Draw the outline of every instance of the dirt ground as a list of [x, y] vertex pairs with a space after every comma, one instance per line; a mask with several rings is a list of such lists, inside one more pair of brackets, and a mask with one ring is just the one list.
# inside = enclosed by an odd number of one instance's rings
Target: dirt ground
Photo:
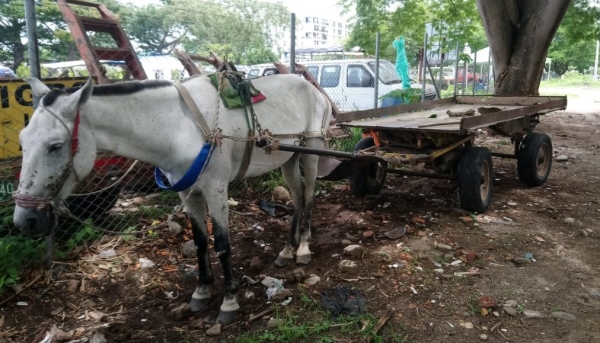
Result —
[[[272, 265], [287, 236], [290, 218], [280, 211], [274, 217], [257, 209], [257, 199], [242, 199], [234, 209], [239, 213], [252, 212], [255, 216], [231, 213], [231, 230], [234, 266], [240, 282], [238, 322], [223, 328], [221, 336], [207, 337], [205, 331], [215, 319], [222, 297], [221, 268], [214, 254], [211, 258], [218, 278], [215, 287], [216, 298], [203, 313], [178, 315], [172, 310], [189, 300], [196, 284], [195, 259], [182, 258], [181, 245], [190, 236], [188, 231], [174, 238], [162, 233], [156, 236], [130, 240], [111, 237], [79, 251], [78, 258], [62, 262], [54, 275], [42, 274], [40, 281], [0, 308], [0, 342], [41, 342], [54, 324], [73, 341], [80, 342], [100, 332], [108, 342], [232, 342], [251, 331], [261, 332], [267, 327], [267, 317], [247, 323], [249, 316], [269, 308], [263, 284], [249, 282], [267, 276], [286, 279], [285, 286], [293, 291], [291, 303], [278, 311], [306, 315], [303, 299], [314, 299], [314, 311], [320, 311], [320, 293], [341, 285], [358, 288], [366, 299], [368, 313], [377, 319], [390, 307], [396, 312], [381, 331], [381, 342], [600, 342], [600, 176], [597, 172], [600, 164], [600, 114], [557, 112], [542, 118], [537, 130], [550, 134], [556, 155], [568, 155], [567, 162], [554, 162], [549, 181], [539, 188], [527, 188], [518, 180], [515, 161], [494, 159], [495, 183], [492, 206], [485, 215], [472, 218], [458, 210], [455, 184], [449, 181], [397, 176], [389, 176], [385, 189], [378, 195], [356, 200], [342, 184], [323, 184], [324, 193], [318, 197], [313, 219], [313, 261], [303, 268], [307, 276], [315, 274], [322, 280], [314, 286], [298, 285], [289, 279], [294, 263], [283, 270]], [[329, 327], [330, 342], [358, 342], [359, 338]], [[342, 241], [346, 239], [365, 248], [359, 256], [345, 256]], [[511, 149], [504, 139], [491, 138], [485, 144], [498, 150]], [[405, 237], [392, 240], [383, 234], [393, 229], [407, 227]], [[112, 249], [117, 253], [113, 257], [99, 258], [97, 253]], [[140, 256], [155, 262], [154, 267], [142, 268]], [[254, 270], [250, 268], [252, 257], [258, 257], [263, 264]], [[355, 261], [356, 268], [340, 267], [341, 260]], [[297, 341], [318, 342], [314, 336]], [[33, 272], [25, 277], [32, 281], [37, 275]], [[256, 223], [265, 230], [252, 228]]]

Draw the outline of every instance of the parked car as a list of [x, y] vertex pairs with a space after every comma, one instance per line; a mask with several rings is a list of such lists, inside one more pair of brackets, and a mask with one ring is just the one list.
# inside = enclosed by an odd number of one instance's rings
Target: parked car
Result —
[[[365, 110], [374, 108], [375, 90], [375, 59], [351, 59], [346, 60], [332, 60], [301, 62], [318, 82], [338, 108], [343, 111]], [[378, 106], [382, 104], [381, 97], [393, 91], [402, 89], [402, 81], [397, 72], [393, 63], [387, 60], [381, 59], [379, 67]], [[280, 73], [272, 64], [262, 64], [250, 67], [247, 77], [252, 78], [271, 75]], [[426, 84], [425, 93], [426, 101], [433, 100], [437, 97], [434, 86]], [[411, 88], [421, 90], [422, 85], [411, 80]]]

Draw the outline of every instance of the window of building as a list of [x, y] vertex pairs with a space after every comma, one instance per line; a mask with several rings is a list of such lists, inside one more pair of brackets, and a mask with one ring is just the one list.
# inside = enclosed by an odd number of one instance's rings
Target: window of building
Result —
[[340, 71], [341, 67], [337, 65], [331, 65], [327, 66], [323, 66], [321, 70], [321, 74], [320, 83], [323, 88], [328, 88], [337, 87], [339, 84]]

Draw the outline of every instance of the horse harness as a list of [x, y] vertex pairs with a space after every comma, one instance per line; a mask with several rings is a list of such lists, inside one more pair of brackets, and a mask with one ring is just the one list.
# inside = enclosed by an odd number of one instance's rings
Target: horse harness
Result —
[[270, 154], [273, 150], [277, 150], [279, 139], [290, 138], [299, 138], [302, 145], [305, 138], [322, 137], [326, 137], [325, 129], [327, 117], [328, 116], [324, 115], [321, 131], [315, 132], [306, 131], [298, 134], [274, 134], [268, 129], [263, 129], [260, 124], [258, 117], [252, 105], [250, 80], [243, 80], [243, 73], [235, 71], [217, 72], [218, 78], [227, 78], [232, 86], [240, 95], [248, 127], [248, 132], [247, 137], [243, 138], [223, 135], [218, 127], [218, 118], [221, 101], [220, 96], [220, 89], [221, 79], [217, 81], [217, 123], [215, 129], [211, 130], [209, 126], [195, 102], [193, 100], [189, 92], [182, 83], [175, 83], [174, 85], [182, 98], [194, 116], [197, 124], [205, 137], [206, 142], [211, 144], [213, 148], [217, 144], [224, 138], [240, 141], [245, 141], [246, 145], [240, 167], [234, 181], [240, 180], [244, 178], [248, 170], [255, 145], [264, 149], [267, 154]]

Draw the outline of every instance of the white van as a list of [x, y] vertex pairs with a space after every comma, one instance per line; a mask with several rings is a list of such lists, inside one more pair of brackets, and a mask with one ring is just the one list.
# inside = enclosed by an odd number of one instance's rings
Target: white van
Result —
[[[343, 111], [365, 110], [374, 108], [375, 88], [375, 59], [350, 59], [346, 60], [332, 60], [301, 62], [318, 82], [338, 108]], [[380, 59], [378, 94], [378, 108], [382, 102], [381, 97], [392, 91], [402, 89], [402, 82], [393, 64], [389, 60]], [[247, 77], [250, 78], [278, 74], [277, 69], [271, 64], [263, 64], [249, 67]], [[429, 101], [437, 98], [434, 86], [427, 84], [425, 90], [425, 100]], [[422, 90], [422, 85], [411, 80], [411, 88]]]

